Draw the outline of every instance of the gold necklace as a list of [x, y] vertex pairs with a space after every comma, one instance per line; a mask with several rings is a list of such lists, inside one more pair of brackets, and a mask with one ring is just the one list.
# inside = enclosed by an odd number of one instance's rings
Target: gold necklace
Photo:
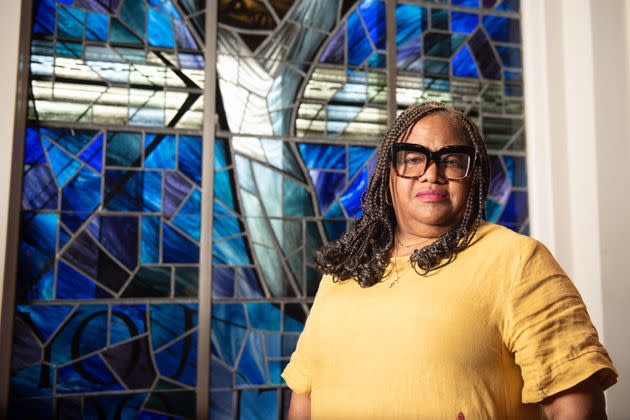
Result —
[[409, 248], [415, 246], [426, 243], [427, 241], [426, 239], [417, 243], [408, 245], [403, 244], [397, 236], [396, 239], [399, 245], [405, 248]]
[[399, 274], [397, 265], [398, 265], [396, 260], [394, 259], [393, 261], [395, 273], [396, 275], [396, 279], [391, 282], [389, 286], [389, 288], [391, 288], [399, 282], [400, 278], [406, 274], [411, 270], [412, 266], [407, 269], [402, 275]]

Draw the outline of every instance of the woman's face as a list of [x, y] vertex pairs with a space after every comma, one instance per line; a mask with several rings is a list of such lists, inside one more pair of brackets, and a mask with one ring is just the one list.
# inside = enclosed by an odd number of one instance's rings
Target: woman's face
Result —
[[[431, 162], [425, 173], [418, 179], [413, 179], [398, 177], [392, 169], [390, 177], [390, 186], [392, 193], [392, 202], [395, 212], [400, 234], [424, 237], [438, 237], [444, 233], [459, 220], [463, 213], [470, 188], [472, 176], [460, 181], [449, 181], [442, 176], [435, 163]], [[437, 113], [423, 118], [414, 125], [405, 141], [423, 146], [432, 152], [437, 151], [445, 146], [470, 144], [467, 140], [460, 127], [453, 122], [445, 114]]]

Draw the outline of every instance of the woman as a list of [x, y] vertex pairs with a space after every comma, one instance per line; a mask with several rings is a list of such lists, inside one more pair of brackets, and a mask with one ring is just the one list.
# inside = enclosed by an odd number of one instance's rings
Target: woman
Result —
[[542, 418], [543, 411], [548, 418], [605, 418], [603, 390], [615, 383], [617, 374], [592, 325], [577, 290], [544, 246], [532, 239], [482, 220], [489, 183], [488, 157], [480, 132], [466, 115], [439, 103], [426, 103], [406, 110], [398, 117], [384, 139], [373, 175], [363, 197], [363, 216], [340, 240], [324, 246], [315, 259], [324, 275], [298, 345], [282, 375], [293, 392], [288, 416], [294, 419], [442, 418], [455, 419]]

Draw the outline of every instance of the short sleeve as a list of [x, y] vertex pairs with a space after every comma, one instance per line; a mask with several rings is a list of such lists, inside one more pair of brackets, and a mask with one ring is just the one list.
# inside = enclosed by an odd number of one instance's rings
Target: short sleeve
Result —
[[603, 389], [607, 389], [617, 381], [617, 373], [606, 350], [600, 342], [579, 292], [544, 245], [532, 240], [522, 256], [505, 303], [506, 322], [503, 334], [505, 343], [520, 367], [524, 383], [522, 398], [523, 403], [533, 403], [570, 388], [597, 373]]
[[332, 284], [331, 278], [325, 275], [321, 281], [304, 328], [298, 340], [295, 351], [293, 352], [289, 363], [285, 368], [281, 376], [285, 381], [290, 389], [297, 394], [310, 395], [311, 390], [313, 361], [313, 353], [316, 343], [314, 339], [314, 327], [315, 321], [318, 317], [318, 311], [320, 306], [319, 302], [322, 298], [325, 289]]

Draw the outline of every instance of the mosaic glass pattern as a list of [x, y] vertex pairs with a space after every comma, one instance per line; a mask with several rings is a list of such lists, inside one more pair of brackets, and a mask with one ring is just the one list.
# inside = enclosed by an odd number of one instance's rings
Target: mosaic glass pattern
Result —
[[[320, 277], [312, 268], [312, 249], [338, 237], [360, 213], [360, 197], [374, 164], [375, 150], [387, 128], [387, 89], [395, 89], [399, 111], [412, 104], [428, 100], [442, 100], [466, 112], [481, 126], [491, 152], [492, 177], [487, 219], [526, 233], [528, 229], [518, 2], [398, 2], [396, 9], [396, 38], [388, 42], [384, 1], [365, 0], [356, 2], [323, 2], [322, 9], [337, 10], [336, 20], [320, 9], [319, 2], [297, 2], [258, 46], [251, 46], [243, 36], [248, 26], [233, 21], [220, 28], [218, 36], [219, 138], [215, 146], [215, 180], [212, 318], [210, 419], [254, 418], [261, 413], [270, 418], [284, 418], [290, 395], [278, 376], [292, 353]], [[396, 86], [387, 86], [387, 73], [396, 68]], [[396, 48], [396, 63], [387, 63], [387, 48]], [[304, 22], [315, 22], [319, 33], [310, 33]], [[233, 259], [217, 258], [219, 251]]]
[[200, 11], [196, 1], [146, 0], [42, 0], [34, 2], [31, 53], [28, 126], [25, 135], [21, 224], [11, 378], [11, 418], [194, 418], [197, 393], [198, 304], [201, 212], [202, 105], [205, 76]]
[[[11, 379], [12, 413], [23, 417], [104, 418], [194, 418], [196, 398], [209, 399], [210, 419], [286, 418], [290, 393], [280, 377], [306, 320], [321, 276], [313, 268], [313, 253], [325, 243], [339, 237], [360, 214], [361, 195], [374, 168], [375, 150], [387, 128], [389, 90], [395, 92], [398, 110], [429, 99], [449, 103], [472, 116], [481, 127], [491, 153], [492, 176], [487, 218], [527, 234], [528, 223], [519, 0], [398, 1], [395, 11], [396, 37], [388, 40], [384, 0], [274, 0], [235, 2], [219, 0], [216, 62], [217, 112], [213, 162], [202, 162], [205, 2], [194, 0], [41, 0], [34, 3], [29, 122], [26, 133], [14, 351]], [[198, 319], [199, 253], [211, 251], [210, 393], [198, 395], [197, 337], [204, 320]], [[200, 250], [202, 217], [212, 217], [212, 250]], [[201, 215], [202, 188], [213, 188], [212, 214]], [[214, 185], [201, 185], [202, 167], [214, 171]], [[395, 85], [388, 85], [388, 73], [396, 70]], [[396, 60], [388, 63], [387, 51], [394, 49]]]

